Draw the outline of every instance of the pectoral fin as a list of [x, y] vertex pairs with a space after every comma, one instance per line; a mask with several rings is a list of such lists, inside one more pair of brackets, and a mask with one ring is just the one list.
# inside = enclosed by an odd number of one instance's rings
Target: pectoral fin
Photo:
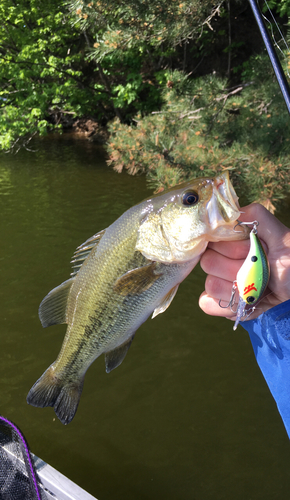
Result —
[[156, 270], [157, 265], [156, 262], [153, 262], [148, 265], [129, 271], [115, 281], [114, 290], [115, 292], [125, 296], [130, 295], [128, 294], [137, 295], [148, 290], [153, 284], [157, 280], [163, 275]]
[[156, 308], [155, 309], [152, 315], [152, 319], [158, 315], [159, 314], [163, 313], [170, 305], [172, 301], [175, 296], [179, 286], [179, 284], [178, 284], [170, 290], [162, 300], [162, 301], [158, 307]]
[[108, 373], [110, 372], [121, 364], [124, 359], [133, 340], [134, 336], [134, 334], [130, 339], [120, 346], [113, 350], [108, 352], [105, 354], [105, 358], [106, 372]]
[[47, 296], [43, 299], [39, 307], [39, 317], [43, 327], [47, 327], [52, 325], [65, 323], [67, 322], [66, 317], [67, 300], [72, 285], [74, 281], [74, 278], [71, 278], [49, 292]]

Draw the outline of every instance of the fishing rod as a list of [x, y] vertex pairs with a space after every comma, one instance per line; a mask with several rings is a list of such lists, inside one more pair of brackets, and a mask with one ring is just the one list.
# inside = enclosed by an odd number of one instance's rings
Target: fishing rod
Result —
[[274, 48], [273, 44], [266, 27], [259, 8], [256, 0], [249, 0], [251, 7], [259, 28], [261, 34], [266, 48], [273, 68], [284, 99], [286, 105], [289, 113], [290, 113], [290, 89], [283, 70]]

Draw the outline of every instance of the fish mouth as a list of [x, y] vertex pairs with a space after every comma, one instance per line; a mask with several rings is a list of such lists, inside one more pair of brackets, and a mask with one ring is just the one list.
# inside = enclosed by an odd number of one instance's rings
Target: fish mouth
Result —
[[212, 194], [211, 198], [208, 202], [206, 207], [209, 227], [211, 228], [210, 233], [212, 237], [209, 241], [216, 241], [222, 239], [244, 239], [248, 237], [249, 230], [244, 225], [238, 231], [234, 231], [235, 225], [237, 225], [240, 214], [240, 209], [238, 201], [238, 197], [231, 183], [228, 172], [224, 172], [216, 177], [212, 181]]

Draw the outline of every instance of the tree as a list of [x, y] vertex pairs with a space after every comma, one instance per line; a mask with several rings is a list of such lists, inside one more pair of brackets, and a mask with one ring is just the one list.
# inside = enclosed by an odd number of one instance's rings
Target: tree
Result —
[[[26, 145], [34, 134], [60, 127], [78, 117], [89, 116], [110, 127], [111, 139], [108, 148], [110, 162], [118, 172], [125, 168], [131, 173], [146, 172], [154, 187], [162, 189], [189, 177], [202, 174], [208, 175], [226, 169], [231, 171], [248, 201], [258, 199], [272, 210], [287, 195], [289, 184], [289, 120], [268, 60], [259, 56], [250, 58], [252, 51], [261, 52], [262, 42], [249, 6], [240, 0], [119, 0], [18, 0], [2, 0], [0, 7], [0, 148], [16, 150], [22, 144]], [[290, 0], [269, 1], [277, 14], [283, 16], [282, 30], [289, 12]], [[282, 62], [286, 68], [289, 57], [286, 53]], [[252, 36], [255, 28], [258, 37]]]
[[86, 65], [84, 49], [85, 42], [84, 37], [76, 27], [72, 27], [68, 20], [69, 12], [56, 0], [2, 0], [0, 7], [0, 95], [1, 99], [0, 118], [0, 149], [17, 149], [22, 144], [26, 144], [35, 133], [44, 133], [49, 125], [57, 127], [64, 116], [83, 114], [91, 110], [92, 106], [100, 110], [97, 97], [87, 84], [86, 79]]
[[99, 86], [100, 91], [106, 91], [106, 104], [113, 107], [115, 113], [121, 121], [129, 121], [138, 110], [145, 114], [161, 106], [161, 87], [166, 84], [164, 70], [174, 57], [176, 46], [182, 46], [185, 53], [188, 41], [199, 38], [205, 25], [209, 26], [212, 18], [220, 12], [223, 0], [218, 2], [211, 0], [186, 0], [181, 3], [176, 0], [144, 0], [130, 1], [101, 0], [97, 1], [71, 0], [69, 4], [71, 13], [79, 22], [86, 36], [88, 52], [88, 60], [94, 61], [102, 77]]
[[268, 58], [264, 56], [255, 56], [244, 67], [243, 80], [240, 84], [229, 88], [227, 80], [214, 75], [209, 75], [191, 80], [181, 72], [175, 71], [168, 75], [169, 84], [164, 92], [164, 105], [161, 111], [153, 113], [146, 117], [136, 116], [136, 127], [130, 127], [116, 120], [110, 124], [110, 140], [108, 146], [109, 158], [108, 162], [117, 171], [127, 170], [129, 174], [146, 173], [152, 187], [159, 191], [196, 176], [212, 176], [225, 170], [230, 171], [244, 203], [256, 201], [260, 202], [273, 212], [290, 192], [290, 164], [289, 143], [290, 129], [289, 116]]
[[185, 41], [199, 37], [202, 27], [209, 24], [212, 18], [220, 12], [224, 1], [206, 0], [185, 0], [181, 2], [176, 0], [132, 0], [116, 2], [115, 0], [101, 0], [97, 1], [85, 0], [69, 0], [70, 9], [79, 19], [83, 28], [94, 34], [96, 38], [94, 57], [100, 59], [114, 50], [121, 51], [133, 46], [138, 47], [145, 42], [151, 46], [158, 47], [165, 43], [172, 47], [176, 46]]
[[[66, 2], [55, 0], [2, 0], [0, 7], [0, 148], [16, 150], [22, 145], [26, 145], [35, 133], [44, 133], [50, 128], [60, 127], [74, 117], [91, 116], [103, 123], [117, 115], [122, 121], [131, 119], [138, 110], [145, 114], [161, 106], [161, 85], [164, 81], [162, 60], [166, 59], [173, 45], [198, 32], [213, 4], [213, 0], [189, 2], [178, 4], [173, 0], [169, 2], [145, 1], [127, 3], [121, 2], [116, 10], [116, 2], [72, 2], [69, 9]], [[174, 42], [168, 44], [169, 34]]]

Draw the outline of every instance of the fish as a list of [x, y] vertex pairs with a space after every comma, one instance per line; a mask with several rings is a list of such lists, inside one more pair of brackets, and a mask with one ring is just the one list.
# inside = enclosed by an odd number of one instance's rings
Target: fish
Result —
[[165, 311], [171, 303], [180, 284], [195, 267], [210, 241], [248, 239], [249, 228], [243, 227], [240, 232], [233, 231], [240, 213], [237, 197], [227, 171], [213, 178], [197, 178], [174, 187], [151, 197], [129, 209], [107, 228], [94, 235], [77, 248], [72, 259], [73, 270], [71, 278], [49, 292], [39, 306], [39, 317], [43, 327], [66, 323], [67, 329], [61, 349], [57, 358], [31, 388], [27, 396], [28, 404], [38, 407], [53, 407], [58, 419], [66, 426], [75, 416], [83, 388], [85, 373], [95, 359], [104, 353], [106, 372], [110, 372], [122, 363], [134, 338], [136, 330], [152, 315], [152, 319]]
[[[247, 256], [243, 264], [237, 274], [235, 285], [239, 294], [239, 298], [235, 322], [233, 330], [236, 330], [239, 323], [244, 317], [249, 315], [255, 308], [255, 304], [259, 301], [267, 287], [270, 276], [270, 268], [268, 259], [257, 233], [256, 227], [250, 232], [250, 248]], [[250, 311], [246, 306], [251, 306]]]

